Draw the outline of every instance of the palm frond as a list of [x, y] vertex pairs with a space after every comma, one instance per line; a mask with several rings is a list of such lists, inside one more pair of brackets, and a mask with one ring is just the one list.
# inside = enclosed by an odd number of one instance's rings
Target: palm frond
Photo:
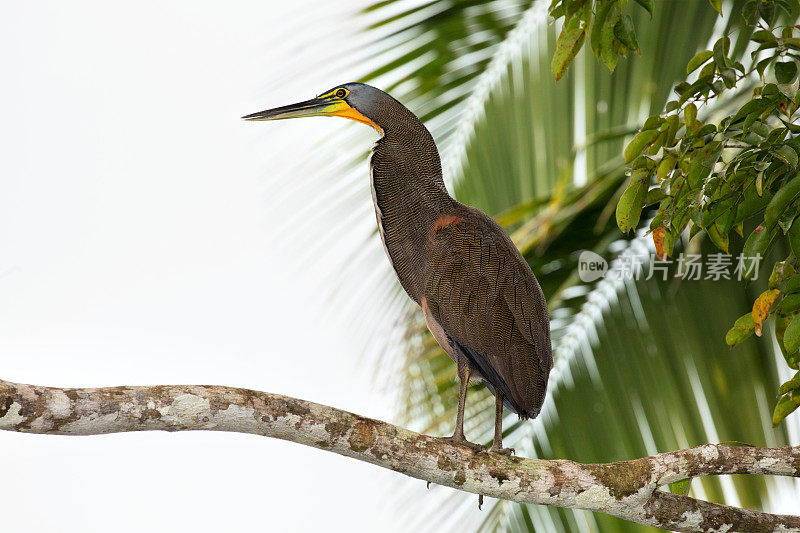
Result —
[[[451, 175], [465, 177], [454, 184], [457, 198], [492, 213], [500, 213], [539, 276], [550, 299], [566, 302], [553, 316], [554, 340], [560, 335], [552, 383], [553, 391], [571, 391], [591, 383], [595, 392], [608, 390], [613, 382], [613, 359], [599, 360], [612, 339], [603, 335], [604, 313], [616, 313], [627, 304], [628, 314], [641, 320], [644, 307], [638, 294], [650, 286], [627, 286], [623, 294], [606, 283], [589, 291], [574, 284], [574, 251], [582, 240], [608, 247], [617, 231], [608, 222], [608, 208], [625, 178], [620, 153], [625, 132], [648, 115], [660, 110], [667, 98], [672, 81], [679, 78], [687, 59], [725, 26], [715, 28], [715, 15], [704, 6], [684, 4], [682, 11], [658, 10], [642, 46], [647, 58], [635, 58], [623, 64], [612, 78], [590, 58], [580, 56], [563, 89], [552, 84], [548, 69], [556, 28], [535, 24], [536, 5], [529, 10], [489, 64], [503, 66], [484, 73], [477, 85], [488, 87], [470, 97], [445, 157]], [[457, 398], [454, 366], [425, 332], [419, 319], [409, 321], [407, 337], [413, 347], [407, 358], [404, 398], [406, 402], [405, 421], [425, 431], [446, 433], [453, 418]], [[607, 460], [651, 453], [690, 443], [679, 423], [691, 420], [693, 442], [705, 442], [721, 434], [708, 426], [705, 406], [673, 416], [663, 436], [653, 436], [651, 413], [645, 406], [646, 390], [630, 384], [636, 395], [621, 400], [607, 394], [602, 402], [582, 393], [583, 407], [609, 405], [608, 412], [621, 412], [611, 419], [621, 446], [595, 447], [593, 460]], [[487, 514], [484, 529], [511, 526], [523, 530], [538, 522], [552, 527], [556, 523], [580, 530], [616, 530], [630, 527], [610, 519], [587, 520], [585, 514], [541, 509], [520, 510], [516, 505], [498, 504]], [[532, 454], [578, 457], [581, 446], [568, 449], [549, 433], [572, 433], [572, 428], [559, 431], [563, 422], [564, 403], [555, 397], [536, 425], [509, 423], [505, 438]], [[492, 399], [480, 386], [471, 392], [466, 431], [490, 440]], [[762, 505], [763, 487], [713, 482], [699, 484], [694, 490], [736, 503], [738, 498], [747, 498], [756, 505]], [[699, 402], [710, 392], [692, 358], [679, 361], [691, 382], [680, 386]], [[639, 356], [635, 350], [619, 350], [626, 362]], [[684, 401], [679, 397], [661, 398], [665, 405]], [[583, 300], [585, 306], [576, 314], [571, 310]], [[677, 357], [667, 352], [659, 355], [665, 360]], [[586, 188], [572, 188], [575, 183], [589, 183]], [[761, 382], [752, 389], [763, 395]], [[763, 426], [752, 435], [764, 437]], [[566, 331], [560, 331], [561, 324], [572, 324]], [[646, 351], [647, 343], [641, 340], [638, 347]], [[547, 249], [547, 263], [541, 259]]]
[[[639, 32], [642, 55], [622, 61], [613, 76], [590, 55], [579, 53], [569, 74], [556, 86], [548, 70], [558, 28], [544, 17], [545, 0], [465, 0], [387, 0], [373, 4], [360, 15], [370, 41], [348, 55], [364, 80], [386, 88], [426, 121], [441, 149], [449, 183], [458, 199], [497, 216], [511, 233], [540, 280], [551, 305], [557, 364], [545, 413], [533, 424], [506, 420], [505, 439], [527, 453], [599, 461], [618, 459], [719, 439], [785, 442], [786, 435], [761, 425], [775, 371], [771, 347], [755, 342], [728, 360], [718, 343], [730, 317], [744, 312], [732, 286], [700, 282], [680, 290], [662, 282], [583, 285], [576, 279], [576, 250], [587, 247], [612, 258], [622, 253], [643, 253], [619, 235], [613, 223], [613, 206], [626, 178], [620, 155], [625, 137], [646, 116], [661, 110], [689, 58], [729, 25], [704, 2], [682, 0], [659, 3], [651, 21], [642, 10], [630, 11]], [[336, 313], [371, 333], [372, 364], [381, 368], [379, 381], [399, 390], [403, 422], [419, 430], [441, 435], [451, 431], [457, 398], [454, 366], [426, 331], [420, 317], [399, 290], [374, 231], [366, 181], [365, 149], [341, 150], [335, 164], [312, 164], [327, 171], [305, 187], [313, 202], [292, 218], [294, 227], [305, 229], [312, 218], [319, 229], [314, 242], [337, 242], [341, 234], [359, 235], [359, 248], [321, 254], [318, 246], [304, 250], [309, 261], [326, 261], [326, 271], [337, 270]], [[420, 525], [463, 529], [466, 523], [482, 530], [607, 531], [638, 529], [614, 519], [581, 512], [493, 502], [483, 516], [465, 511], [475, 505], [458, 493], [448, 500], [451, 513], [434, 512]], [[771, 496], [762, 481], [696, 481], [691, 488], [698, 496], [761, 507]], [[470, 389], [466, 432], [487, 442], [491, 437], [493, 400], [483, 386]], [[340, 146], [366, 146], [366, 135], [341, 135]], [[338, 193], [318, 194], [321, 182]]]

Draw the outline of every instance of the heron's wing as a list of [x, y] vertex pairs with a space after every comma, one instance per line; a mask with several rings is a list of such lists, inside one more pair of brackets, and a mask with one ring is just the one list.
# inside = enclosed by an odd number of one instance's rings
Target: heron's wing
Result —
[[490, 384], [504, 393], [521, 416], [536, 416], [541, 406], [552, 361], [547, 307], [541, 290], [532, 272], [504, 231], [486, 215], [471, 209], [456, 217], [448, 218], [448, 224], [435, 228], [428, 244], [424, 297], [433, 317]]

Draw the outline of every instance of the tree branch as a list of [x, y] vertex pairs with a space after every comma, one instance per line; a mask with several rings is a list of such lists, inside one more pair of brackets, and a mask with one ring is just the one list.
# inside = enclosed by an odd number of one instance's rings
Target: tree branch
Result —
[[258, 391], [220, 386], [167, 386], [66, 389], [17, 384], [0, 380], [0, 429], [28, 433], [70, 435], [90, 435], [130, 431], [163, 430], [169, 431], [192, 430], [230, 431], [274, 437], [323, 449], [394, 470], [409, 476], [469, 492], [519, 502], [599, 511], [638, 523], [678, 531], [800, 531], [800, 517], [762, 513], [707, 502], [658, 490], [665, 484], [697, 476], [746, 473], [800, 477], [800, 447], [763, 448], [708, 445], [626, 461], [604, 464], [583, 464], [566, 460], [538, 460], [479, 452], [382, 422], [311, 402]]

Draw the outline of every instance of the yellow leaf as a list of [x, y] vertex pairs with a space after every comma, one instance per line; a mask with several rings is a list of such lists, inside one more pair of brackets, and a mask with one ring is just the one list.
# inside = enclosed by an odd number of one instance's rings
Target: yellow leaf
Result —
[[665, 226], [659, 226], [653, 230], [652, 234], [657, 256], [659, 260], [664, 261], [667, 255], [667, 252], [665, 248]]
[[755, 332], [757, 336], [761, 336], [761, 326], [769, 314], [770, 308], [780, 293], [779, 289], [772, 289], [764, 292], [758, 297], [754, 303], [752, 310], [752, 316], [755, 327]]

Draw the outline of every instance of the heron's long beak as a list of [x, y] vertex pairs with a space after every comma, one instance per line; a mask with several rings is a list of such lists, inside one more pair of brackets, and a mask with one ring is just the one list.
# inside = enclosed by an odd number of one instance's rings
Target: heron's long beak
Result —
[[383, 133], [382, 128], [351, 106], [346, 100], [333, 96], [324, 96], [302, 102], [259, 112], [244, 116], [243, 119], [253, 121], [260, 121], [277, 120], [302, 117], [323, 116], [338, 116], [366, 124]]
[[244, 116], [242, 119], [256, 121], [276, 120], [302, 117], [321, 116], [334, 116], [341, 115], [352, 108], [344, 99], [335, 98], [315, 98], [302, 102], [263, 111]]

